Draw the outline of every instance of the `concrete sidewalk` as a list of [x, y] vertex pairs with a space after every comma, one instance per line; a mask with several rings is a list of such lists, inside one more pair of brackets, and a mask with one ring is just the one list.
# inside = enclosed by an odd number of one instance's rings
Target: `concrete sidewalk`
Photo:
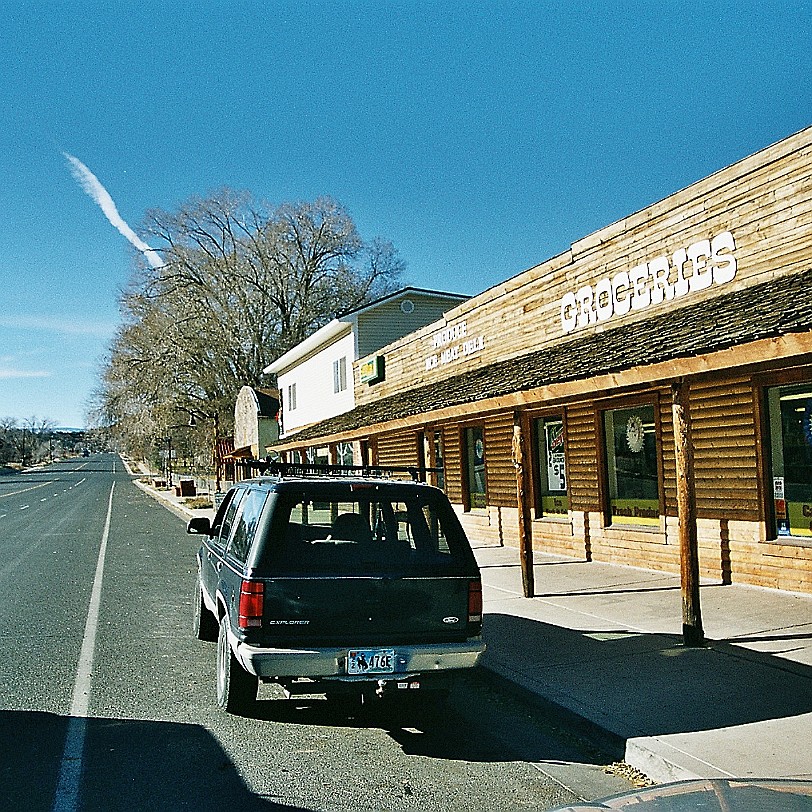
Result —
[[[530, 693], [658, 783], [698, 777], [812, 777], [812, 596], [752, 587], [702, 583], [701, 606], [707, 646], [691, 650], [682, 645], [681, 595], [678, 575], [535, 553], [536, 597], [523, 598], [518, 549], [500, 547], [475, 547], [482, 574], [485, 612], [484, 635], [488, 646], [482, 665]], [[135, 483], [181, 517], [213, 514], [212, 510], [189, 510], [183, 498], [139, 482]]]
[[482, 572], [485, 610], [486, 667], [535, 694], [598, 727], [625, 749], [625, 761], [658, 782], [698, 777], [812, 777], [812, 596], [753, 587], [702, 583], [701, 604], [707, 646], [693, 650], [682, 646], [681, 592], [678, 576], [638, 569], [535, 553], [536, 597], [523, 598], [517, 549], [482, 547], [475, 550]]

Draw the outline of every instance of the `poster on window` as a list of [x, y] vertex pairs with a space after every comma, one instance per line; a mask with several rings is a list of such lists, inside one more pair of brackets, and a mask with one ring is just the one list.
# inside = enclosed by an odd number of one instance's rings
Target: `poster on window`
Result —
[[548, 490], [553, 491], [566, 491], [566, 475], [564, 445], [564, 428], [562, 422], [547, 422], [544, 427], [547, 453], [547, 474]]

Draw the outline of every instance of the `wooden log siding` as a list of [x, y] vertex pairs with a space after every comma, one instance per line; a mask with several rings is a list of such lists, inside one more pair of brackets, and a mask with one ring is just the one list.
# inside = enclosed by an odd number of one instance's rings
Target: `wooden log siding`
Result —
[[488, 417], [485, 422], [485, 456], [487, 499], [489, 506], [513, 508], [517, 510], [516, 489], [516, 475], [512, 460], [513, 419], [512, 412], [507, 412]]
[[663, 387], [659, 392], [659, 406], [660, 428], [659, 445], [661, 460], [662, 479], [660, 484], [662, 489], [661, 500], [661, 511], [664, 516], [677, 516], [676, 453], [673, 428], [672, 395], [669, 387]]
[[566, 446], [570, 507], [570, 511], [597, 512], [601, 511], [599, 484], [598, 458], [596, 444], [597, 440], [595, 406], [590, 403], [581, 403], [566, 407], [566, 425], [567, 431]]
[[712, 381], [692, 383], [692, 398], [691, 407], [695, 456], [697, 517], [740, 521], [757, 522], [762, 518], [758, 498], [758, 471], [755, 444], [755, 418], [753, 404], [753, 388], [749, 376]]
[[417, 440], [416, 432], [408, 431], [389, 435], [382, 435], [378, 437], [378, 464], [383, 467], [390, 466], [396, 467], [411, 466], [417, 467], [419, 463], [418, 459]]
[[460, 426], [455, 423], [443, 425], [443, 445], [445, 457], [445, 473], [446, 493], [453, 504], [463, 505], [462, 454], [462, 443]]

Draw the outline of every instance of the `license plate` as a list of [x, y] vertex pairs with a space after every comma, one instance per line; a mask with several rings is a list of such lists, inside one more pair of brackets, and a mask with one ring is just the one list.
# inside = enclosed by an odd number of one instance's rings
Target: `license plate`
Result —
[[347, 660], [347, 674], [377, 674], [394, 672], [395, 652], [391, 649], [384, 650], [349, 650]]

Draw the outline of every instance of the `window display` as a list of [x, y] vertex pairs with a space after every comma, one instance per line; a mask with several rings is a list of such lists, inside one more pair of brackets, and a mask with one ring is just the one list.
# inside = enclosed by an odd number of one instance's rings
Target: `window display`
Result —
[[660, 507], [655, 420], [653, 406], [647, 405], [631, 408], [609, 410], [603, 413], [609, 508], [612, 524], [628, 524], [660, 526]]
[[774, 531], [777, 536], [812, 536], [812, 383], [770, 388], [767, 392], [772, 483], [775, 523]]

